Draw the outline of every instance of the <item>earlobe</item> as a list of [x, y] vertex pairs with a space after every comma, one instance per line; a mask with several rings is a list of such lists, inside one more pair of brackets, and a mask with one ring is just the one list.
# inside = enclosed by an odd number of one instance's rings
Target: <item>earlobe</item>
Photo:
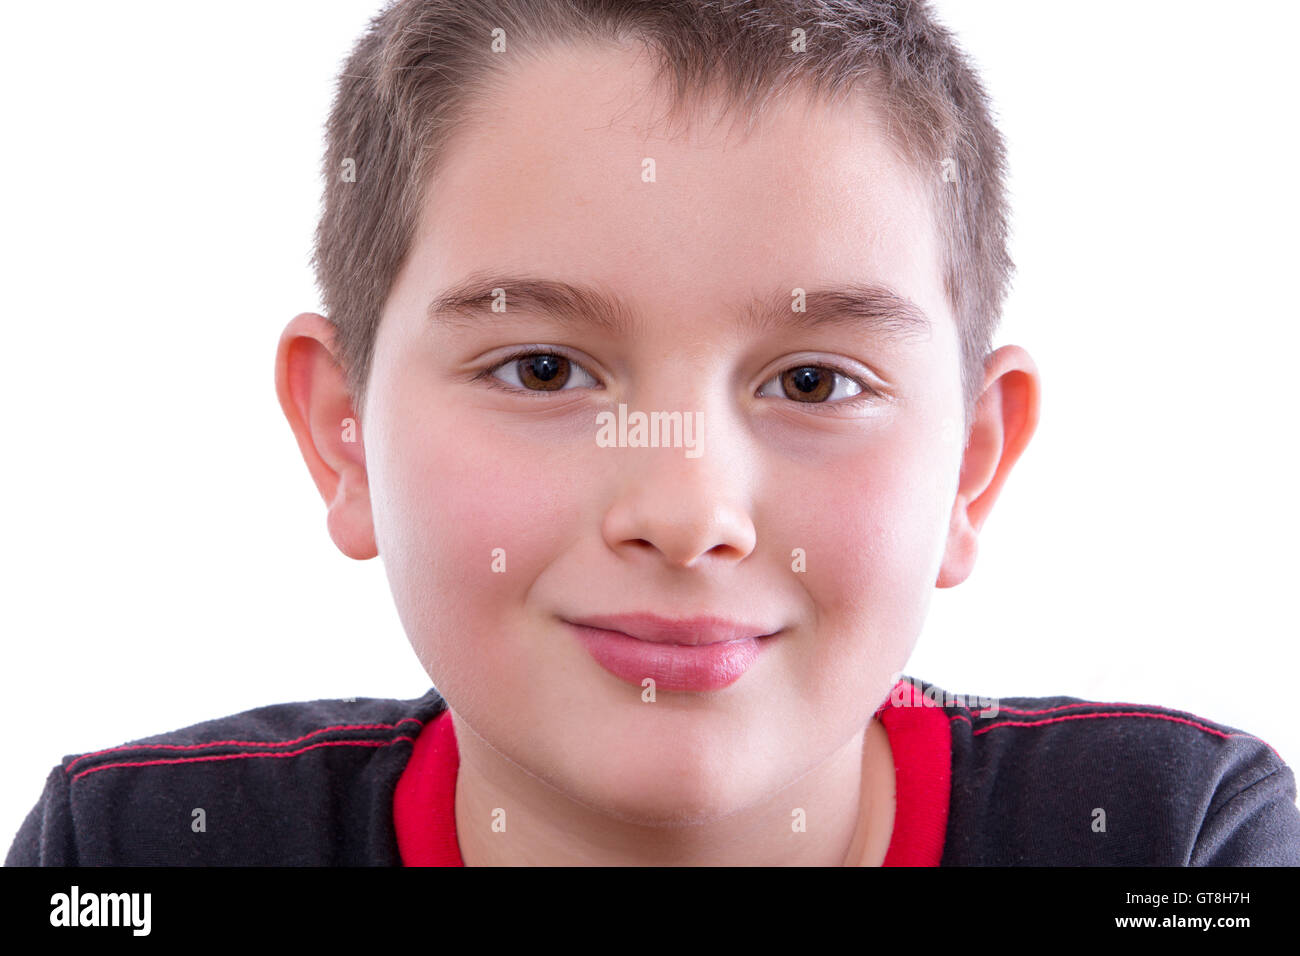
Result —
[[965, 499], [959, 493], [951, 514], [949, 530], [945, 552], [935, 586], [939, 588], [955, 587], [965, 581], [973, 570], [978, 552], [978, 532], [970, 523]]
[[327, 319], [312, 312], [295, 316], [282, 333], [277, 350], [275, 375], [277, 396], [311, 476], [328, 507], [327, 526], [332, 540], [343, 553], [359, 561], [377, 556], [369, 496], [364, 445], [342, 368], [335, 358], [333, 329]]
[[972, 573], [978, 550], [978, 535], [1011, 470], [1026, 447], [1036, 428], [1039, 414], [1040, 380], [1036, 365], [1027, 352], [1016, 346], [1004, 346], [990, 355], [985, 364], [985, 388], [979, 400], [969, 439], [963, 454], [958, 491], [952, 512], [944, 556], [935, 587], [952, 587], [963, 582]]
[[376, 557], [378, 552], [374, 534], [373, 521], [366, 476], [364, 469], [351, 468], [342, 473], [334, 499], [328, 503], [327, 527], [332, 540], [342, 553], [356, 560], [366, 560]]

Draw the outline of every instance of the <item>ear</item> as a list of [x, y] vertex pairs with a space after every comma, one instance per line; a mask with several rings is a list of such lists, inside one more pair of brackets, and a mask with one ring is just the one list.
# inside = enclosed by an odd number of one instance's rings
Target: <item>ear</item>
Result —
[[1040, 379], [1035, 363], [1024, 350], [1016, 346], [1005, 346], [992, 353], [986, 361], [984, 389], [978, 403], [963, 457], [957, 494], [951, 514], [947, 543], [936, 586], [946, 588], [962, 583], [973, 570], [978, 548], [978, 535], [1009, 473], [1032, 437], [1038, 422], [1040, 397]]
[[341, 365], [337, 360], [333, 328], [325, 317], [312, 313], [295, 315], [281, 335], [277, 349], [275, 376], [277, 396], [315, 484], [326, 503], [328, 532], [339, 550], [351, 558], [362, 560], [377, 556], [362, 434]]

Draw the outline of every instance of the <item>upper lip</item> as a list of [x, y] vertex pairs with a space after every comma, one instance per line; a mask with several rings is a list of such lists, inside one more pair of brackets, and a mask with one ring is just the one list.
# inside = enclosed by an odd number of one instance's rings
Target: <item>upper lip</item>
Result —
[[686, 645], [703, 645], [771, 635], [775, 630], [719, 616], [700, 616], [682, 619], [671, 619], [648, 613], [603, 615], [569, 619], [572, 624], [619, 632], [647, 642]]

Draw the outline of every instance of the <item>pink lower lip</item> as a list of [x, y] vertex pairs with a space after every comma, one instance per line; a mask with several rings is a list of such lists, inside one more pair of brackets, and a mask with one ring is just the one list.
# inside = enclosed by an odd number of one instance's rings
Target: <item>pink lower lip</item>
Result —
[[654, 679], [656, 690], [708, 691], [722, 689], [737, 681], [754, 662], [766, 645], [765, 639], [755, 637], [703, 645], [687, 645], [656, 643], [639, 640], [620, 632], [569, 624], [580, 642], [598, 663], [613, 675], [640, 687], [646, 678]]

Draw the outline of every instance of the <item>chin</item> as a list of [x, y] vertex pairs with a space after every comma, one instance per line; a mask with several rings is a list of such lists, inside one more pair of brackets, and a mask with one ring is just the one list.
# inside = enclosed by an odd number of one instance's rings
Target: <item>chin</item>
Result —
[[574, 796], [589, 807], [622, 822], [651, 827], [674, 827], [700, 825], [725, 818], [757, 802], [762, 795], [740, 785], [748, 776], [714, 766], [683, 762], [678, 753], [679, 760], [657, 763], [647, 758], [611, 760], [596, 758], [594, 763], [601, 768], [597, 775], [588, 776], [583, 787]]

